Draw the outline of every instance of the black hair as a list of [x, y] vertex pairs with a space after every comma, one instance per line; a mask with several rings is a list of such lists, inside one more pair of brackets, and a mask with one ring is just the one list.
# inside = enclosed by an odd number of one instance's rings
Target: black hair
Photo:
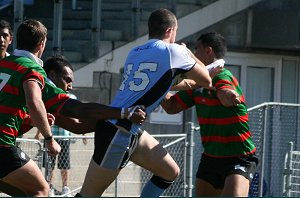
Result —
[[64, 57], [60, 55], [53, 55], [55, 56], [51, 56], [44, 62], [44, 66], [43, 67], [48, 76], [50, 72], [50, 71], [54, 71], [57, 75], [62, 74], [64, 67], [69, 67], [73, 72], [73, 69], [71, 65], [68, 60]]
[[204, 47], [211, 47], [213, 50], [217, 59], [225, 58], [224, 57], [227, 50], [226, 43], [226, 42], [225, 38], [220, 34], [216, 32], [209, 32], [201, 35], [198, 39], [198, 41], [202, 41], [201, 42]]
[[13, 33], [10, 23], [7, 21], [2, 19], [1, 21], [0, 19], [0, 29], [4, 29], [7, 28], [11, 37], [13, 35]]
[[175, 16], [171, 11], [167, 9], [162, 8], [152, 12], [148, 20], [148, 26], [149, 34], [149, 38], [157, 38], [161, 39], [164, 35], [166, 31], [168, 28], [172, 28], [176, 26], [177, 21]]

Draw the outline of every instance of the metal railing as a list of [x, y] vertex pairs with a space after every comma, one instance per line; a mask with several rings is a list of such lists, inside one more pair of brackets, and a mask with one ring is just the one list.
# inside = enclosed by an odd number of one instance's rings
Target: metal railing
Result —
[[[278, 103], [264, 103], [255, 107], [249, 108], [249, 124], [257, 150], [257, 155], [259, 159], [259, 163], [257, 170], [255, 185], [254, 190], [258, 192], [250, 194], [254, 196], [296, 196], [300, 195], [300, 153], [296, 150], [300, 150], [300, 121], [299, 117], [300, 113], [300, 104]], [[181, 174], [163, 195], [180, 197], [185, 196], [192, 197], [194, 188], [193, 186], [196, 170], [203, 150], [200, 139], [199, 127], [195, 127], [193, 123], [189, 121], [187, 129], [185, 134], [161, 135], [153, 135], [168, 151], [173, 157], [178, 164], [181, 170]], [[93, 136], [69, 136], [71, 142], [70, 147], [71, 167], [70, 171], [69, 186], [72, 190], [72, 196], [81, 189], [81, 188], [88, 165], [93, 153], [94, 147]], [[130, 162], [127, 167], [123, 169], [114, 183], [107, 189], [103, 195], [111, 197], [128, 196], [139, 196], [144, 183], [151, 177], [151, 173]], [[39, 141], [30, 139], [22, 139], [16, 139], [19, 145], [32, 159], [38, 163], [47, 178], [49, 173], [43, 165], [42, 167], [45, 152]], [[60, 188], [61, 184], [60, 172], [55, 169], [55, 178], [53, 182], [55, 187]], [[293, 150], [289, 146], [289, 142], [293, 142]], [[87, 144], [83, 144], [83, 139], [87, 139]], [[290, 155], [285, 155], [288, 150]], [[57, 196], [67, 196], [59, 194]]]
[[[182, 173], [164, 194], [163, 196], [192, 196], [192, 189], [193, 187], [191, 177], [192, 179], [193, 173], [191, 168], [192, 158], [191, 147], [193, 146], [192, 139], [192, 135], [189, 136], [190, 140], [187, 140], [187, 134], [175, 134], [167, 135], [153, 135], [168, 151], [173, 157], [182, 171]], [[71, 167], [69, 171], [69, 186], [72, 190], [69, 194], [74, 195], [75, 193], [80, 191], [85, 174], [92, 156], [94, 147], [93, 136], [71, 136], [67, 137], [63, 136], [55, 136], [55, 139], [68, 140], [68, 141], [61, 141], [67, 144], [70, 140], [70, 155]], [[152, 177], [152, 173], [132, 163], [128, 163], [126, 167], [121, 172], [113, 184], [112, 183], [104, 193], [103, 196], [113, 197], [132, 196], [139, 196], [142, 188], [147, 181]], [[55, 167], [54, 172], [54, 179], [51, 184], [55, 187], [56, 196], [67, 196], [68, 194], [62, 194], [60, 189], [62, 185], [60, 172]], [[46, 157], [48, 159], [46, 165], [45, 177], [49, 180], [52, 167], [50, 158]], [[83, 144], [83, 139], [88, 139], [87, 144]]]
[[300, 151], [298, 150], [299, 151], [294, 150], [294, 143], [290, 141], [289, 145], [290, 149], [286, 154], [285, 159], [284, 171], [283, 180], [284, 181], [283, 188], [283, 196], [288, 197], [299, 197], [300, 195]]

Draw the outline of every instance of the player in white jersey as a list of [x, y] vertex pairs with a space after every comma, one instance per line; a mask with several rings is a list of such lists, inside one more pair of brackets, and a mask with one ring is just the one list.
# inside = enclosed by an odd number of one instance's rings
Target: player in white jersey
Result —
[[[173, 81], [176, 75], [184, 73], [186, 77], [194, 80], [200, 86], [207, 87], [211, 86], [211, 79], [207, 70], [203, 64], [197, 59], [193, 57], [191, 52], [183, 45], [175, 44], [177, 28], [177, 21], [175, 15], [167, 9], [160, 9], [151, 13], [148, 21], [149, 35], [149, 40], [143, 45], [133, 48], [128, 55], [124, 67], [123, 81], [111, 105], [115, 107], [129, 107], [139, 105], [144, 106], [147, 113], [151, 113], [159, 104], [173, 84]], [[179, 167], [167, 151], [148, 133], [140, 129], [141, 126], [132, 123], [124, 119], [119, 120], [99, 121], [95, 133], [95, 150], [86, 175], [81, 191], [77, 196], [98, 196], [102, 194], [108, 186], [112, 183], [129, 160], [142, 167], [152, 172], [153, 176], [142, 190], [141, 197], [157, 197], [161, 195], [167, 187], [171, 185], [180, 172]]]

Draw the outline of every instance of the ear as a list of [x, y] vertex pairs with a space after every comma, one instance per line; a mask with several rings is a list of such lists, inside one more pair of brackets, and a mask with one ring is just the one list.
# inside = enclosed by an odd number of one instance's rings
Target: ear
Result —
[[207, 47], [205, 48], [205, 52], [207, 55], [211, 55], [213, 52], [213, 51], [212, 47]]
[[43, 49], [44, 48], [46, 44], [46, 40], [42, 40], [40, 43], [40, 45]]
[[9, 44], [11, 44], [13, 40], [13, 36], [11, 36], [10, 39]]
[[168, 28], [166, 31], [165, 35], [167, 36], [165, 37], [170, 37], [171, 34], [173, 30], [173, 28]]

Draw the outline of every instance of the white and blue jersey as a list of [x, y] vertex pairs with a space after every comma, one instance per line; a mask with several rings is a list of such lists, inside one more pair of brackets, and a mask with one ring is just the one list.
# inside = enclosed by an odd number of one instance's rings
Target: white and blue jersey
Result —
[[[146, 113], [150, 114], [160, 103], [173, 84], [173, 80], [176, 75], [187, 72], [192, 69], [196, 62], [190, 55], [188, 50], [182, 46], [174, 43], [170, 44], [158, 39], [151, 39], [143, 45], [133, 48], [130, 52], [125, 63], [124, 68], [123, 80], [119, 89], [114, 99], [110, 105], [114, 107], [130, 107], [136, 105], [144, 105], [146, 108]], [[110, 120], [111, 123], [121, 126], [129, 131], [133, 134], [137, 134], [140, 127], [140, 125], [131, 123], [130, 120]]]

